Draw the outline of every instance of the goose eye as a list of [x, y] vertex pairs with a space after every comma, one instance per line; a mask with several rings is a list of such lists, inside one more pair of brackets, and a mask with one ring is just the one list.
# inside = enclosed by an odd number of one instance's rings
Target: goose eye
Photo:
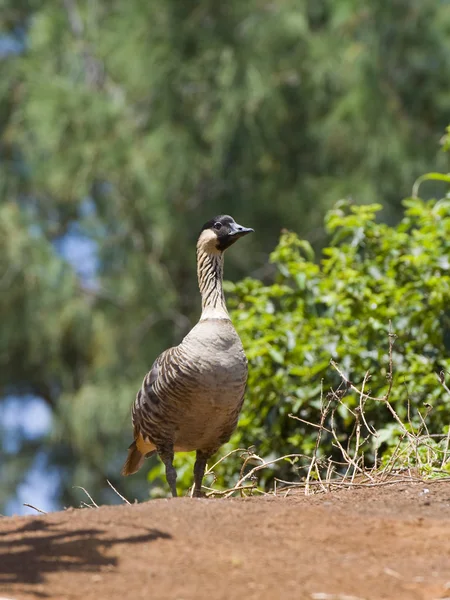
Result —
[[220, 222], [216, 222], [214, 225], [214, 229], [219, 230], [221, 229], [222, 225]]

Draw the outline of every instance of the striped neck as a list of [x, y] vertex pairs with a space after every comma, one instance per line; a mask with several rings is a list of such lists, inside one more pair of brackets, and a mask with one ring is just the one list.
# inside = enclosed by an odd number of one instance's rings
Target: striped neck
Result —
[[203, 247], [197, 247], [197, 268], [198, 280], [202, 301], [202, 313], [200, 321], [210, 318], [229, 319], [229, 315], [226, 306], [223, 288], [223, 270], [224, 258], [222, 252], [208, 253]]

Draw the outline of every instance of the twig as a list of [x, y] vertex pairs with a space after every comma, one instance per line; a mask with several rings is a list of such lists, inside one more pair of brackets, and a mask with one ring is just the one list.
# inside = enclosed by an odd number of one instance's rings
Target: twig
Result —
[[207, 497], [219, 496], [227, 498], [231, 495], [236, 491], [243, 491], [258, 491], [264, 493], [256, 488], [256, 483], [253, 483], [247, 486], [240, 486], [236, 485], [235, 487], [225, 490], [213, 490], [207, 494]]
[[397, 335], [393, 333], [392, 328], [392, 322], [393, 321], [389, 320], [389, 334], [388, 332], [389, 346], [388, 352], [389, 360], [389, 371], [387, 376], [388, 384], [388, 389], [384, 397], [385, 401], [388, 401], [392, 390], [393, 382], [393, 346], [397, 337]]
[[430, 438], [430, 434], [426, 423], [426, 420], [429, 415], [433, 410], [433, 406], [427, 403], [425, 403], [426, 412], [425, 413], [425, 417], [421, 415], [420, 410], [417, 411], [422, 424], [420, 428], [417, 430], [416, 435], [418, 439], [424, 429], [426, 433], [426, 438]]
[[334, 467], [333, 462], [330, 458], [328, 461], [328, 465], [326, 475], [325, 480], [327, 484], [327, 491], [330, 491], [330, 483], [333, 471], [334, 471]]
[[395, 465], [395, 461], [397, 460], [398, 455], [400, 451], [401, 445], [406, 435], [407, 434], [403, 433], [402, 434], [392, 454], [384, 468], [381, 471], [382, 475], [383, 474], [389, 475], [392, 471]]
[[297, 416], [292, 414], [288, 414], [288, 417], [299, 421], [303, 423], [321, 430], [323, 430], [331, 434], [331, 431], [325, 427], [323, 427], [319, 424], [316, 424], [303, 419]]
[[289, 454], [266, 462], [260, 457], [256, 455], [252, 455], [246, 459], [247, 462], [249, 458], [254, 458], [262, 461], [262, 464], [257, 466], [250, 470], [247, 474], [242, 476], [237, 483], [235, 487], [231, 490], [226, 491], [224, 497], [226, 498], [230, 496], [234, 491], [234, 489], [242, 485], [245, 481], [251, 477], [258, 471], [282, 460], [286, 460], [290, 458], [303, 458], [306, 456], [302, 454]]
[[377, 434], [376, 430], [368, 424], [365, 418], [365, 405], [367, 400], [364, 396], [364, 392], [365, 386], [370, 377], [369, 371], [367, 371], [364, 377], [361, 388], [359, 407], [360, 407], [360, 414], [362, 418], [364, 424], [367, 429], [372, 435], [376, 436]]
[[447, 385], [445, 381], [445, 374], [443, 370], [437, 375], [439, 381], [443, 387], [446, 392], [450, 395], [450, 389]]
[[[249, 459], [257, 459], [261, 461], [263, 460], [256, 455], [251, 452], [251, 447], [249, 448], [240, 448], [234, 449], [229, 452], [223, 456], [215, 463], [211, 467], [207, 467], [205, 473], [205, 477], [212, 474], [214, 477], [214, 482], [215, 480], [214, 469], [223, 461], [233, 454], [240, 452], [242, 453], [242, 456], [247, 455], [247, 456], [241, 469], [241, 474], [243, 469], [247, 463]], [[212, 492], [208, 496], [215, 494], [222, 496], [227, 493], [245, 489], [250, 489], [250, 485], [246, 488], [236, 487], [230, 489], [224, 490], [218, 490], [216, 491], [202, 484], [202, 488], [203, 488]], [[194, 486], [192, 485], [188, 492], [188, 497], [193, 497]]]
[[347, 475], [352, 465], [353, 465], [355, 469], [359, 471], [363, 474], [363, 471], [355, 461], [346, 451], [340, 442], [337, 435], [334, 423], [334, 419], [335, 409], [331, 413], [331, 419], [332, 427], [331, 427], [335, 444], [339, 449], [344, 459], [347, 464], [347, 470], [346, 475]]
[[264, 464], [264, 460], [253, 452], [248, 451], [240, 470], [239, 476], [240, 480], [243, 476], [245, 469], [245, 468], [249, 462], [253, 460], [257, 460]]
[[40, 509], [28, 503], [23, 503], [23, 506], [25, 506], [35, 510], [40, 513], [46, 515], [47, 513], [47, 512]]
[[106, 480], [108, 484], [115, 493], [127, 504], [131, 504], [124, 496], [120, 494], [117, 490], [111, 483], [108, 479]]
[[[447, 457], [449, 452], [450, 442], [450, 426], [449, 424], [445, 443], [443, 456], [441, 464], [441, 469], [443, 469], [447, 461]], [[442, 370], [437, 376], [440, 383], [446, 392], [450, 395], [450, 389], [447, 385], [445, 381], [445, 374]]]
[[[358, 456], [359, 452], [360, 442], [360, 412], [359, 409], [356, 415], [356, 434], [355, 447], [354, 456]], [[351, 482], [353, 482], [356, 475], [356, 468], [354, 468], [352, 475]]]
[[365, 400], [369, 399], [377, 402], [381, 402], [385, 404], [393, 417], [400, 427], [405, 431], [408, 436], [410, 436], [409, 432], [406, 430], [404, 425], [392, 406], [389, 401], [389, 397], [391, 392], [392, 386], [392, 380], [389, 384], [388, 390], [385, 395], [381, 398], [374, 397], [368, 394], [362, 392], [353, 384], [348, 379], [341, 370], [337, 364], [334, 360], [330, 360], [330, 363], [335, 369], [350, 389], [361, 395]]
[[310, 463], [306, 478], [305, 495], [308, 495], [309, 491], [309, 484], [313, 467], [315, 467], [318, 478], [321, 483], [320, 474], [317, 467], [317, 455], [321, 440], [322, 434], [323, 429], [324, 431], [324, 424], [330, 408], [331, 402], [330, 399], [324, 408], [323, 393], [323, 380], [321, 380], [321, 393], [320, 397], [321, 407], [321, 416], [318, 435], [316, 441], [312, 459]]
[[[410, 477], [386, 481], [362, 482], [341, 481], [335, 480], [329, 482], [330, 487], [382, 487], [382, 486], [398, 484], [407, 482], [416, 483], [422, 483], [424, 479], [417, 477]], [[286, 484], [290, 487], [304, 487], [305, 483], [303, 482], [284, 482], [281, 480], [277, 480]], [[445, 477], [433, 480], [433, 482], [445, 481], [449, 481], [450, 477]], [[319, 487], [319, 482], [312, 481], [309, 485], [315, 485]], [[279, 492], [283, 491], [281, 488]]]
[[92, 503], [93, 506], [97, 508], [98, 508], [98, 506], [90, 495], [84, 487], [80, 486], [73, 486], [73, 488], [77, 488], [80, 489], [85, 492], [85, 493]]
[[205, 476], [211, 474], [217, 465], [221, 464], [220, 463], [231, 455], [235, 453], [240, 452], [246, 453], [250, 450], [243, 448], [238, 448], [229, 452], [218, 460], [217, 462], [206, 470], [205, 475]]

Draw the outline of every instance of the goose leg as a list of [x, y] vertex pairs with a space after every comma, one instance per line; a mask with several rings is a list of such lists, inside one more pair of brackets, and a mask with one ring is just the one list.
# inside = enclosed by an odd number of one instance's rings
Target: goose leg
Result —
[[166, 477], [168, 483], [173, 497], [177, 497], [176, 481], [177, 477], [177, 473], [173, 465], [174, 452], [173, 451], [173, 446], [169, 447], [159, 447], [157, 450], [158, 454], [165, 465]]
[[196, 461], [194, 467], [194, 486], [193, 497], [201, 497], [204, 495], [201, 490], [202, 486], [202, 482], [205, 472], [208, 455], [207, 455], [201, 451], [197, 451], [196, 456]]

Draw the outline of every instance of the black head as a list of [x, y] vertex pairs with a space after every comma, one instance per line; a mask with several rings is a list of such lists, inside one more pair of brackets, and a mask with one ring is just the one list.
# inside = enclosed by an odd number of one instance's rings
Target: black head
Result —
[[[220, 251], [224, 251], [240, 238], [254, 231], [253, 229], [244, 227], [236, 223], [232, 217], [227, 215], [219, 215], [208, 221], [202, 228], [200, 239], [202, 236], [203, 232], [211, 232], [216, 236], [215, 244], [215, 248]], [[210, 236], [210, 240], [215, 239]]]

